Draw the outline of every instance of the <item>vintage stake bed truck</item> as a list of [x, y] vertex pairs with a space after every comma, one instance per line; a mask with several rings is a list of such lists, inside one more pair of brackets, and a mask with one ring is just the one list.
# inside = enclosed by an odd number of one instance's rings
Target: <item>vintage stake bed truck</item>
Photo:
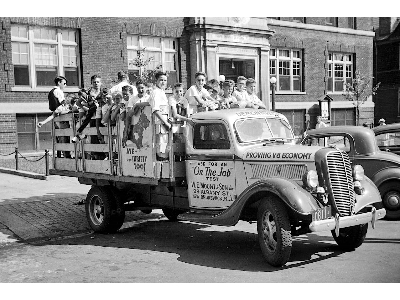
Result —
[[[85, 205], [88, 222], [95, 232], [115, 232], [121, 227], [127, 210], [141, 210], [145, 212], [155, 208], [162, 209], [168, 220], [184, 219], [202, 223], [227, 226], [233, 226], [240, 220], [257, 222], [259, 244], [266, 261], [273, 266], [283, 266], [289, 259], [292, 246], [292, 236], [319, 231], [330, 231], [338, 245], [349, 250], [359, 247], [365, 239], [369, 221], [373, 228], [376, 220], [385, 217], [379, 192], [375, 186], [364, 174], [361, 166], [351, 166], [348, 154], [335, 148], [309, 147], [294, 144], [294, 135], [285, 117], [278, 113], [266, 110], [236, 109], [198, 113], [192, 116], [193, 124], [177, 125], [168, 133], [169, 141], [167, 145], [155, 145], [155, 134], [164, 130], [154, 123], [150, 107], [144, 107], [132, 120], [129, 142], [122, 144], [123, 123], [101, 128], [101, 133], [106, 136], [106, 144], [90, 144], [90, 137], [76, 144], [58, 143], [57, 136], [74, 136], [77, 127], [76, 118], [70, 114], [57, 117], [54, 122], [69, 121], [71, 126], [66, 129], [57, 129], [53, 123], [53, 152], [69, 151], [73, 158], [54, 157], [51, 174], [78, 177], [80, 183], [92, 186], [87, 196]], [[159, 161], [155, 152], [160, 148], [170, 149], [168, 158]], [[96, 135], [96, 128], [87, 128], [84, 132], [89, 135]], [[106, 155], [106, 159], [92, 159], [96, 153]]]

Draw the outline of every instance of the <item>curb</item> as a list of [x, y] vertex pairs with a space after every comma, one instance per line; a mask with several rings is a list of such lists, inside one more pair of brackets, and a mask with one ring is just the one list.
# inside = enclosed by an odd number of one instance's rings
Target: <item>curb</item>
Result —
[[10, 169], [6, 168], [0, 167], [0, 173], [5, 173], [15, 175], [32, 178], [35, 179], [46, 180], [48, 176], [44, 175], [26, 171]]

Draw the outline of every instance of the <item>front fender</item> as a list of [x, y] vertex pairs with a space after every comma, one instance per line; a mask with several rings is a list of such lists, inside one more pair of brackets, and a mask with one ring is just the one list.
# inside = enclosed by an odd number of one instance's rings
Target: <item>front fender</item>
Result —
[[362, 186], [364, 189], [364, 191], [361, 196], [356, 194], [356, 201], [355, 208], [354, 208], [356, 213], [358, 212], [368, 205], [375, 203], [381, 203], [382, 201], [380, 194], [378, 189], [372, 180], [365, 176], [362, 182]]
[[280, 198], [297, 214], [306, 216], [320, 207], [320, 206], [314, 197], [308, 192], [301, 187], [294, 181], [280, 178], [273, 178], [266, 180], [262, 180], [254, 183], [245, 189], [232, 204], [232, 205], [221, 213], [215, 216], [196, 218], [195, 222], [226, 226], [234, 226], [239, 220], [241, 213], [249, 198], [259, 192], [269, 192], [274, 194]]
[[391, 167], [382, 170], [378, 172], [371, 177], [371, 179], [375, 184], [378, 188], [384, 181], [395, 179], [396, 180], [400, 180], [400, 168], [395, 167]]

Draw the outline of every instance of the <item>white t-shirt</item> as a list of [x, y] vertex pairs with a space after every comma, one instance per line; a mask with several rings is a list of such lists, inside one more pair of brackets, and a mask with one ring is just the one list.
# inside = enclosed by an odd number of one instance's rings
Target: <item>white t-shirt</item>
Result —
[[[258, 108], [259, 106], [263, 106], [264, 108], [264, 103], [256, 96], [258, 95], [252, 94], [247, 94], [247, 103], [251, 104], [249, 105], [254, 105]], [[247, 106], [250, 107], [254, 107], [252, 106]]]
[[186, 92], [184, 97], [187, 99], [188, 103], [187, 113], [188, 115], [189, 116], [197, 112], [197, 110], [198, 102], [196, 101], [195, 96], [196, 96], [203, 99], [206, 97], [210, 97], [210, 95], [206, 89], [202, 88], [201, 92], [197, 89], [196, 85], [192, 85]]
[[[169, 112], [170, 112], [168, 100], [164, 90], [161, 89], [156, 87], [152, 91], [149, 98], [149, 102], [152, 108], [152, 112], [158, 111], [167, 118], [169, 117]], [[155, 120], [155, 124], [162, 124], [161, 120], [160, 120], [156, 116]]]
[[133, 104], [140, 103], [149, 102], [150, 95], [149, 95], [147, 93], [143, 94], [143, 97], [139, 98], [139, 96], [138, 95], [131, 97], [130, 98], [127, 105], [128, 108], [131, 108], [135, 105]]
[[118, 92], [122, 93], [122, 87], [128, 85], [132, 87], [133, 91], [133, 96], [137, 95], [138, 94], [137, 89], [136, 87], [131, 85], [127, 82], [124, 81], [117, 84], [110, 88], [110, 94], [114, 94], [114, 93]]
[[248, 94], [246, 90], [240, 91], [237, 90], [233, 92], [232, 95], [234, 97], [237, 99], [237, 103], [239, 106], [239, 108], [245, 108], [247, 104], [248, 98]]

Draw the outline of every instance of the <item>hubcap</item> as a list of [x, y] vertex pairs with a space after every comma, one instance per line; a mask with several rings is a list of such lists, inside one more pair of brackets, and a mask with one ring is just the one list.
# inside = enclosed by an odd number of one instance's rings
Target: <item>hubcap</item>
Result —
[[90, 208], [90, 215], [93, 223], [97, 225], [101, 224], [103, 222], [104, 216], [104, 206], [103, 202], [101, 198], [97, 196], [93, 196], [90, 203], [91, 203]]
[[400, 196], [397, 192], [393, 191], [390, 191], [385, 195], [384, 200], [385, 207], [390, 210], [398, 210], [400, 207]]
[[276, 224], [271, 212], [267, 211], [264, 215], [263, 222], [263, 238], [265, 243], [267, 247], [270, 251], [275, 251], [277, 243]]

